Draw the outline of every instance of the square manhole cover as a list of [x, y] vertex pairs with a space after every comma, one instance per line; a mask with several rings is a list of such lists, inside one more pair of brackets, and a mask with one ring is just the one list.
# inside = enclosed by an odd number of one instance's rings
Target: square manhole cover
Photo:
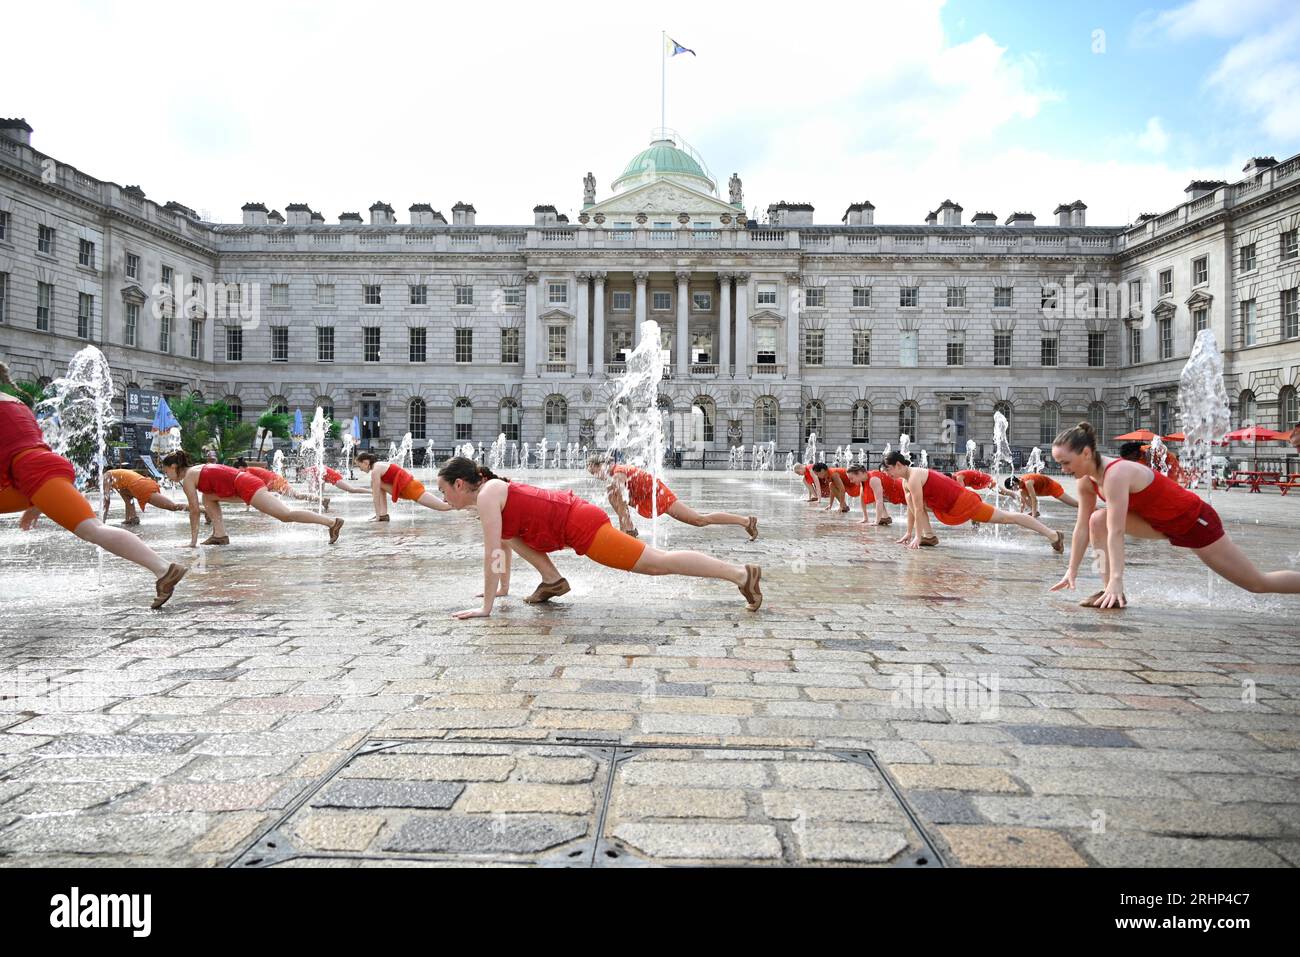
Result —
[[929, 843], [869, 755], [825, 752], [484, 742], [369, 741], [236, 860], [233, 867], [382, 865], [403, 863], [547, 866], [875, 866], [941, 864]]

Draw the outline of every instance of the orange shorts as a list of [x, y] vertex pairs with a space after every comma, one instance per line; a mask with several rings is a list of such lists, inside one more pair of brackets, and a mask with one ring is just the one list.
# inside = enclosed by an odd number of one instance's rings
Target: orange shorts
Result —
[[34, 493], [30, 499], [13, 485], [0, 490], [0, 513], [22, 512], [34, 506], [66, 530], [73, 531], [85, 520], [94, 518], [94, 511], [90, 504], [67, 478], [56, 477], [46, 480]]
[[1040, 480], [1035, 482], [1035, 491], [1040, 496], [1059, 498], [1064, 494], [1064, 488], [1056, 481], [1043, 475]]
[[986, 523], [993, 517], [995, 509], [991, 504], [984, 502], [977, 493], [969, 489], [964, 489], [962, 493], [957, 499], [951, 512], [934, 511], [936, 518], [945, 525], [955, 526], [970, 521], [982, 522]]
[[589, 558], [605, 566], [627, 571], [631, 571], [647, 547], [646, 543], [619, 530], [609, 523], [605, 523], [598, 530], [585, 554]]
[[425, 486], [417, 480], [413, 479], [402, 488], [398, 498], [413, 501], [417, 501], [426, 491]]
[[119, 492], [135, 500], [142, 509], [146, 506], [150, 497], [161, 492], [157, 481], [128, 470], [112, 470], [113, 488]]

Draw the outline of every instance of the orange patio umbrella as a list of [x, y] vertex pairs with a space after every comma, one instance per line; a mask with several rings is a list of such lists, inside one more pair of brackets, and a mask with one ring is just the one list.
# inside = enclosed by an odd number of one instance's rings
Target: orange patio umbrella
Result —
[[1129, 433], [1115, 437], [1115, 441], [1130, 441], [1149, 442], [1156, 437], [1155, 433], [1147, 429], [1140, 429]]

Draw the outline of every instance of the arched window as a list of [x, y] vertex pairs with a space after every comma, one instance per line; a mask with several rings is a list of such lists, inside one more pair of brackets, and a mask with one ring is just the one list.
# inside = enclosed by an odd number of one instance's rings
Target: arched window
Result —
[[656, 404], [661, 416], [660, 420], [663, 431], [665, 449], [673, 449], [675, 442], [674, 406], [670, 398], [665, 395], [658, 395]]
[[456, 399], [453, 405], [453, 415], [454, 437], [455, 441], [462, 442], [470, 441], [472, 437], [472, 402], [467, 398], [461, 397]]
[[202, 390], [192, 390], [189, 397], [196, 403], [203, 403], [204, 400]]
[[1093, 402], [1088, 407], [1087, 420], [1094, 428], [1100, 442], [1105, 443], [1108, 434], [1106, 423], [1106, 408], [1103, 402]]
[[279, 396], [274, 396], [268, 402], [268, 410], [278, 415], [289, 415], [289, 410], [287, 400], [283, 397]]
[[562, 396], [552, 395], [545, 400], [544, 409], [545, 437], [551, 445], [567, 443], [568, 439], [568, 423], [567, 402]]
[[915, 402], [907, 401], [899, 405], [898, 424], [900, 434], [907, 434], [913, 441], [917, 441], [918, 407]]
[[854, 404], [852, 411], [852, 419], [851, 442], [866, 443], [870, 441], [870, 404], [864, 401], [859, 401]]
[[427, 439], [427, 409], [425, 401], [418, 397], [414, 397], [408, 404], [408, 429], [413, 439]]
[[812, 433], [816, 433], [824, 442], [824, 405], [818, 400], [811, 400], [806, 404], [804, 412], [804, 432], [803, 439], [806, 443]]
[[499, 405], [499, 432], [504, 435], [507, 441], [519, 442], [520, 438], [520, 410], [518, 402], [510, 398], [502, 400]]
[[1237, 428], [1244, 428], [1257, 424], [1257, 403], [1255, 395], [1252, 390], [1245, 390], [1240, 394], [1238, 412], [1238, 419]]
[[1127, 420], [1128, 431], [1132, 432], [1141, 428], [1141, 407], [1140, 400], [1136, 397], [1132, 397], [1128, 400], [1127, 407]]
[[1060, 413], [1059, 403], [1053, 402], [1047, 402], [1042, 405], [1040, 412], [1039, 444], [1050, 447], [1055, 437], [1059, 433]]
[[715, 440], [715, 430], [716, 408], [713, 400], [707, 397], [697, 397], [692, 407], [700, 409], [702, 414], [702, 433], [693, 437], [697, 440], [711, 445]]
[[232, 421], [237, 423], [243, 420], [243, 408], [241, 399], [237, 396], [228, 396], [223, 400], [229, 410]]
[[1300, 398], [1295, 387], [1285, 386], [1279, 392], [1279, 421], [1278, 430], [1283, 431], [1288, 431], [1300, 424]]
[[777, 440], [779, 420], [778, 406], [774, 397], [764, 396], [757, 400], [755, 408], [755, 434], [757, 442], [773, 442]]

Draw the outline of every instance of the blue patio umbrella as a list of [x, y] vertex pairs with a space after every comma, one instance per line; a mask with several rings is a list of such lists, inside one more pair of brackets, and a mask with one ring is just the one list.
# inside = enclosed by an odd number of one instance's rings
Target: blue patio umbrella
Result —
[[151, 427], [161, 432], [174, 427], [179, 427], [179, 423], [170, 408], [165, 399], [160, 399]]
[[351, 422], [351, 432], [354, 439], [359, 440], [361, 439], [361, 433], [358, 420], [354, 415]]
[[294, 419], [293, 434], [297, 436], [304, 436], [304, 430], [302, 414], [300, 409], [296, 409]]

